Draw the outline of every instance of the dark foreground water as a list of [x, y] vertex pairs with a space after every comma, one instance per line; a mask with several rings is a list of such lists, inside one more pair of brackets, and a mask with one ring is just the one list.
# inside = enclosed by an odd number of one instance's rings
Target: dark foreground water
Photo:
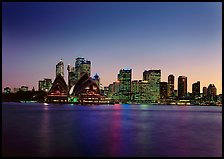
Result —
[[141, 105], [113, 105], [91, 106], [78, 106], [66, 104], [59, 105], [49, 104], [49, 105], [38, 103], [3, 103], [2, 110], [2, 150], [3, 156], [161, 156], [222, 156], [222, 107], [195, 106]]

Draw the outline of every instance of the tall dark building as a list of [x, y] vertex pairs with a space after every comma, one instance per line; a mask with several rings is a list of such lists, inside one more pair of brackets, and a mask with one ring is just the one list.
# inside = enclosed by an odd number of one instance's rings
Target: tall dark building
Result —
[[132, 74], [132, 70], [130, 69], [124, 69], [120, 70], [120, 71], [118, 75], [118, 81], [120, 82], [119, 85], [119, 96], [120, 100], [124, 103], [130, 101], [131, 99], [131, 84]]
[[168, 86], [167, 82], [160, 82], [160, 98], [162, 99], [166, 99], [168, 94], [167, 93], [167, 87], [168, 89], [167, 85]]
[[172, 74], [171, 73], [168, 77], [168, 88], [167, 89], [168, 97], [173, 96], [174, 92], [174, 75]]
[[187, 94], [187, 77], [183, 76], [179, 76], [178, 79], [178, 99], [182, 99], [186, 98]]
[[207, 97], [207, 87], [203, 87], [203, 96], [206, 97]]
[[192, 96], [194, 99], [198, 97], [200, 97], [200, 81], [196, 81], [198, 82], [192, 84]]
[[217, 90], [214, 84], [209, 84], [207, 91], [207, 96], [209, 101], [215, 101], [216, 100]]

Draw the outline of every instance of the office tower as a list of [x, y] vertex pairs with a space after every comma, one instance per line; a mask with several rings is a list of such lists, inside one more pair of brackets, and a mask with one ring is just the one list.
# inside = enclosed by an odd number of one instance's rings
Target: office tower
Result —
[[160, 99], [166, 99], [168, 95], [167, 89], [168, 87], [168, 83], [166, 82], [160, 82]]
[[64, 64], [61, 58], [60, 62], [56, 65], [56, 76], [60, 74], [61, 74], [62, 77], [64, 77]]
[[44, 91], [48, 92], [52, 86], [52, 80], [47, 78], [44, 78], [44, 80], [40, 80], [38, 83], [38, 90], [40, 91]]
[[198, 82], [192, 84], [192, 95], [193, 99], [200, 97], [200, 81], [196, 81]]
[[152, 101], [151, 96], [150, 92], [151, 94], [151, 86], [149, 81], [139, 80], [139, 98], [138, 103], [143, 103], [143, 104], [147, 103], [151, 103]]
[[206, 97], [207, 97], [207, 87], [203, 87], [203, 96]]
[[168, 77], [168, 86], [167, 90], [168, 96], [169, 97], [173, 96], [174, 90], [174, 75], [172, 74], [171, 73]]
[[143, 73], [143, 81], [148, 81], [149, 83], [150, 90], [149, 95], [148, 93], [151, 102], [158, 102], [158, 101], [160, 97], [160, 88], [161, 74], [161, 70], [150, 70], [146, 71], [146, 69]]
[[87, 72], [89, 77], [91, 74], [91, 62], [82, 57], [78, 57], [77, 59], [76, 57], [75, 68], [75, 80], [77, 80], [81, 77], [83, 73]]
[[178, 98], [180, 99], [182, 99], [186, 98], [187, 94], [187, 77], [183, 76], [179, 76], [178, 79]]
[[209, 101], [215, 101], [216, 100], [217, 90], [214, 84], [209, 84], [207, 91], [207, 96]]
[[122, 69], [119, 71], [118, 78], [119, 83], [120, 81], [119, 88], [119, 97], [121, 101], [121, 102], [125, 103], [131, 100], [131, 86], [132, 70], [130, 69]]
[[132, 86], [131, 84], [132, 89], [131, 93], [132, 91], [132, 98], [131, 96], [132, 101], [137, 102], [139, 99], [139, 81], [138, 80], [134, 80], [133, 82], [132, 80]]

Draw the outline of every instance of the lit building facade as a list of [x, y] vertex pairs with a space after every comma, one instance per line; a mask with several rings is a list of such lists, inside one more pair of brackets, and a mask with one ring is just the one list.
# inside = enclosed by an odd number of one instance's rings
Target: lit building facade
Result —
[[61, 58], [60, 62], [56, 65], [56, 76], [60, 74], [61, 74], [62, 77], [64, 77], [64, 64]]
[[83, 73], [87, 73], [90, 77], [91, 75], [91, 62], [82, 57], [78, 57], [77, 59], [76, 57], [75, 66], [75, 71], [74, 69], [75, 77], [75, 81], [79, 80]]
[[140, 98], [139, 94], [140, 96], [139, 91], [139, 81], [138, 80], [134, 80], [133, 82], [132, 80], [132, 101], [137, 102], [138, 102]]
[[174, 92], [174, 75], [172, 74], [171, 73], [168, 77], [168, 84], [167, 91], [168, 97], [169, 97], [173, 96]]
[[150, 95], [151, 91], [151, 86], [149, 81], [141, 80], [139, 80], [139, 98], [138, 103], [146, 104], [147, 103], [151, 103], [152, 100]]
[[38, 83], [38, 90], [40, 91], [44, 91], [48, 92], [52, 86], [52, 80], [47, 78], [43, 79], [45, 80], [40, 80]]
[[131, 99], [131, 85], [132, 73], [132, 69], [121, 69], [119, 72], [118, 76], [119, 86], [119, 98], [121, 102], [125, 103], [130, 101]]
[[179, 76], [178, 79], [178, 97], [179, 99], [183, 99], [187, 97], [187, 77], [183, 76]]
[[200, 97], [200, 81], [196, 81], [198, 82], [192, 84], [192, 95], [193, 99]]
[[149, 83], [150, 91], [148, 95], [149, 95], [150, 100], [152, 103], [157, 102], [159, 101], [160, 97], [160, 88], [161, 74], [161, 70], [147, 70], [149, 71], [144, 71], [143, 74], [143, 81], [148, 81]]

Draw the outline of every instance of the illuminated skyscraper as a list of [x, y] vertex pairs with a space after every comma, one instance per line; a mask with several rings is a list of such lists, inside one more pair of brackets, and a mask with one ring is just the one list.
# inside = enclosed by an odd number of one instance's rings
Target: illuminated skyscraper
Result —
[[150, 91], [148, 95], [149, 95], [151, 103], [152, 102], [158, 102], [158, 101], [160, 98], [160, 88], [161, 74], [161, 70], [147, 70], [149, 71], [144, 71], [143, 74], [143, 81], [148, 81], [149, 83]]
[[118, 75], [118, 81], [120, 82], [119, 89], [119, 97], [121, 101], [121, 102], [125, 103], [131, 100], [131, 86], [132, 70], [130, 69], [124, 69], [120, 70], [120, 71]]
[[60, 74], [61, 74], [62, 77], [64, 77], [64, 64], [61, 58], [60, 62], [56, 65], [56, 76]]
[[152, 99], [151, 98], [151, 86], [149, 81], [141, 80], [139, 80], [139, 98], [138, 103], [146, 104], [147, 103], [151, 103]]
[[168, 86], [167, 90], [168, 96], [169, 97], [173, 96], [174, 92], [174, 75], [172, 74], [171, 73], [168, 77]]
[[132, 80], [132, 98], [131, 99], [135, 102], [137, 102], [139, 99], [139, 81], [138, 80], [134, 80], [133, 82]]
[[90, 75], [91, 77], [91, 62], [82, 57], [80, 57], [76, 58], [74, 73], [74, 80], [75, 82], [73, 83], [77, 83], [76, 82], [82, 75], [82, 74], [87, 72], [89, 77]]
[[91, 74], [91, 62], [82, 57], [78, 57], [78, 59], [77, 57], [74, 65], [76, 66], [72, 67], [69, 64], [67, 68], [68, 74], [68, 85], [69, 91], [73, 85], [74, 86], [78, 80], [79, 80], [84, 73], [87, 73], [89, 77]]
[[195, 98], [200, 97], [200, 81], [196, 81], [198, 82], [192, 84], [192, 97]]
[[178, 79], [178, 98], [180, 99], [182, 99], [186, 98], [187, 94], [187, 77], [183, 76], [179, 76]]

